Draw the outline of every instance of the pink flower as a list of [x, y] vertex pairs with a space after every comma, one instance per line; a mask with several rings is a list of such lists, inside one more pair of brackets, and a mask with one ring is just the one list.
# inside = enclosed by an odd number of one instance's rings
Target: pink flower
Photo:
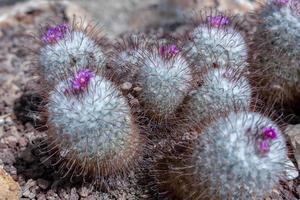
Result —
[[269, 128], [265, 128], [263, 131], [263, 137], [267, 139], [271, 139], [272, 140], [277, 139], [277, 133], [275, 129], [271, 127], [267, 127]]
[[66, 33], [69, 29], [69, 26], [66, 24], [61, 24], [54, 27], [49, 28], [46, 33], [42, 36], [42, 41], [46, 44], [51, 44], [55, 43], [64, 37]]
[[231, 24], [230, 23], [230, 19], [228, 17], [220, 15], [216, 15], [218, 16], [208, 16], [208, 18], [207, 18], [210, 25], [217, 28]]
[[87, 88], [90, 81], [93, 76], [94, 78], [95, 74], [93, 72], [88, 69], [83, 69], [79, 71], [71, 81], [71, 91], [75, 93], [81, 92], [82, 91], [86, 88]]
[[275, 0], [275, 3], [280, 6], [284, 6], [288, 4], [289, 2], [289, 0]]
[[173, 45], [167, 46], [162, 46], [159, 48], [159, 52], [161, 56], [176, 56], [180, 51], [180, 50], [174, 43]]

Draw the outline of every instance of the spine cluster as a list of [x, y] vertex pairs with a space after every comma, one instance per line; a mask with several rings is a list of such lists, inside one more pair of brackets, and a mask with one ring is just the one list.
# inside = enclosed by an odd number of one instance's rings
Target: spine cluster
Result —
[[[254, 25], [257, 29], [252, 42], [240, 30], [233, 16], [218, 12], [208, 12], [193, 24], [188, 31], [174, 39], [149, 37], [145, 34], [135, 34], [109, 46], [97, 35], [89, 33], [88, 29], [74, 24], [72, 26], [66, 23], [51, 27], [42, 34], [40, 39], [42, 44], [39, 52], [40, 76], [47, 88], [45, 99], [49, 102], [45, 108], [48, 119], [48, 133], [52, 151], [63, 160], [61, 167], [85, 177], [99, 178], [112, 177], [134, 169], [140, 162], [151, 158], [150, 166], [146, 166], [155, 181], [158, 191], [180, 199], [261, 199], [267, 196], [286, 176], [287, 163], [289, 163], [287, 147], [281, 127], [268, 115], [259, 111], [256, 102], [274, 92], [274, 102], [287, 101], [299, 95], [299, 56], [300, 50], [297, 44], [300, 25], [298, 11], [295, 7], [299, 2], [291, 0], [274, 0], [267, 3], [258, 15], [259, 21]], [[130, 81], [134, 88], [139, 88], [138, 92], [128, 89], [127, 94], [119, 89], [121, 84]], [[139, 103], [135, 109], [129, 105], [133, 95]], [[268, 110], [271, 105], [266, 103], [263, 110]], [[152, 137], [158, 134], [164, 137]], [[156, 129], [151, 126], [160, 127]]]

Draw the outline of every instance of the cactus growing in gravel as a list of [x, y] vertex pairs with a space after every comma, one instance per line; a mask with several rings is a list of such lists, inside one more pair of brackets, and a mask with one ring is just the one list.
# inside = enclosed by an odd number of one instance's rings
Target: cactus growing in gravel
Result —
[[95, 34], [93, 32], [96, 27], [92, 28], [90, 25], [84, 28], [78, 23], [74, 22], [75, 23], [71, 26], [67, 24], [60, 24], [50, 28], [42, 34], [42, 45], [39, 54], [39, 62], [41, 66], [41, 76], [45, 79], [47, 83], [52, 85], [56, 83], [65, 76], [71, 75], [74, 71], [86, 68], [88, 66], [94, 70], [103, 71], [106, 62], [105, 49], [105, 43], [103, 38], [97, 39]]
[[251, 69], [256, 76], [257, 84], [261, 89], [261, 95], [265, 100], [278, 103], [279, 104], [290, 104], [290, 105], [300, 99], [300, 62], [300, 49], [298, 44], [300, 43], [300, 34], [299, 30], [300, 26], [300, 2], [297, 0], [269, 0], [261, 9], [259, 13], [255, 13], [256, 21], [256, 31], [253, 37], [253, 42], [251, 46]]
[[142, 56], [142, 60], [138, 63], [139, 68], [138, 75], [137, 74], [138, 84], [142, 86], [142, 90], [139, 97], [144, 105], [147, 112], [151, 113], [154, 118], [165, 119], [173, 115], [178, 107], [182, 102], [185, 96], [191, 88], [192, 80], [192, 73], [189, 64], [182, 55], [179, 48], [175, 45], [159, 45], [149, 48]]
[[[201, 134], [197, 128], [195, 130], [196, 137], [184, 146], [182, 140], [180, 143], [179, 151], [165, 159], [159, 166], [160, 175], [156, 177], [159, 183], [171, 193], [178, 198], [185, 199], [260, 199], [268, 195], [284, 176], [286, 166], [285, 164], [288, 159], [285, 140], [278, 126], [268, 118], [253, 112], [232, 112], [226, 117], [220, 118], [215, 120], [204, 129], [200, 128]], [[164, 166], [166, 159], [169, 164]]]
[[187, 121], [202, 122], [202, 123], [212, 117], [216, 117], [218, 115], [222, 115], [227, 112], [239, 109], [246, 109], [250, 107], [252, 89], [247, 79], [243, 76], [233, 70], [229, 68], [215, 68], [208, 70], [207, 74], [203, 76], [202, 85], [194, 91], [186, 102], [183, 106], [184, 117], [189, 119]]
[[63, 158], [68, 161], [62, 164], [70, 170], [74, 170], [81, 175], [99, 178], [116, 174], [126, 171], [127, 167], [138, 162], [138, 156], [143, 144], [143, 142], [127, 101], [110, 81], [96, 74], [88, 69], [85, 69], [78, 72], [72, 77], [57, 84], [54, 90], [49, 93], [49, 102], [47, 106], [49, 118], [50, 131], [50, 137], [54, 140], [53, 144]]
[[201, 23], [197, 22], [195, 27], [189, 34], [189, 38], [184, 47], [187, 51], [187, 57], [196, 64], [196, 72], [202, 71], [205, 67], [218, 66], [229, 66], [233, 68], [238, 69], [242, 72], [248, 64], [247, 62], [248, 54], [248, 48], [246, 44], [246, 40], [244, 38], [237, 30], [235, 26], [236, 24], [234, 17], [228, 17], [222, 13], [215, 13], [211, 12], [211, 14], [205, 13], [200, 22]]

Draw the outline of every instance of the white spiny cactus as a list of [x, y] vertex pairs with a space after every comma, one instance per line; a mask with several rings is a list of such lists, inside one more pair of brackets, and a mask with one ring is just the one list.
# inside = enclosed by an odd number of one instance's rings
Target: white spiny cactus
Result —
[[140, 97], [146, 106], [146, 109], [158, 116], [164, 118], [174, 113], [178, 107], [182, 102], [185, 96], [188, 92], [191, 86], [192, 77], [191, 70], [188, 63], [185, 59], [178, 51], [179, 51], [176, 46], [173, 45], [168, 47], [162, 46], [161, 48], [152, 50], [147, 52], [144, 57], [142, 62], [140, 63], [140, 67], [138, 75], [138, 81], [142, 88], [141, 92]]
[[218, 69], [213, 69], [209, 70], [207, 74], [203, 78], [203, 84], [197, 89], [192, 92], [190, 97], [186, 104], [183, 106], [185, 111], [185, 117], [192, 121], [199, 122], [203, 120], [208, 120], [212, 117], [214, 118], [227, 112], [239, 109], [246, 109], [246, 110], [250, 107], [252, 91], [250, 84], [246, 78], [235, 73], [230, 69], [220, 68]]
[[198, 71], [202, 71], [205, 67], [218, 66], [230, 66], [235, 69], [244, 70], [247, 65], [247, 54], [248, 52], [246, 43], [242, 35], [238, 32], [232, 28], [210, 27], [206, 25], [200, 25], [194, 29], [191, 34], [191, 40], [185, 47], [188, 51], [188, 58], [194, 61]]
[[43, 40], [44, 44], [40, 51], [39, 61], [41, 65], [42, 74], [46, 81], [52, 84], [60, 80], [63, 76], [72, 74], [72, 72], [89, 67], [93, 67], [97, 70], [101, 71], [104, 68], [106, 60], [103, 50], [98, 44], [85, 33], [79, 30], [71, 30], [68, 25], [64, 25], [65, 28], [62, 30], [57, 27], [62, 26], [62, 24], [53, 28], [50, 28], [47, 33], [43, 36]]
[[135, 154], [138, 149], [139, 135], [127, 101], [110, 81], [98, 76], [87, 70], [78, 73], [74, 79], [62, 81], [56, 86], [54, 91], [50, 92], [48, 108], [49, 118], [49, 122], [55, 135], [59, 138], [63, 138], [58, 146], [63, 154], [71, 152], [76, 152], [74, 158], [82, 162], [86, 159], [91, 161], [96, 160], [98, 166], [104, 166], [108, 168], [123, 168], [118, 165], [125, 165], [132, 161]]

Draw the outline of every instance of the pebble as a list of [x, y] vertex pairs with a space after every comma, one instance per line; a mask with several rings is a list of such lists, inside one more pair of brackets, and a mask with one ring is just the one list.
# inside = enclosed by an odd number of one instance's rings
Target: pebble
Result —
[[140, 92], [142, 91], [142, 88], [138, 86], [133, 88], [134, 91], [139, 93]]
[[14, 200], [18, 200], [20, 197], [20, 187], [18, 183], [14, 181], [10, 175], [3, 170], [5, 169], [0, 168], [0, 199]]
[[35, 187], [33, 187], [37, 185], [36, 181], [32, 180], [34, 179], [29, 179], [26, 183], [24, 187], [23, 188], [22, 195], [23, 197], [27, 197], [31, 199], [35, 198], [36, 194], [35, 192], [36, 188]]
[[41, 179], [37, 179], [37, 183], [40, 188], [45, 190], [46, 189], [49, 187], [49, 182], [47, 180]]
[[81, 187], [78, 192], [81, 197], [87, 197], [88, 196], [90, 191], [89, 190], [89, 189], [85, 187]]
[[294, 154], [296, 161], [298, 165], [299, 168], [300, 164], [300, 124], [296, 125], [291, 125], [287, 126], [286, 130], [285, 131], [286, 135], [288, 135], [288, 139], [291, 144], [295, 154]]
[[18, 143], [20, 147], [24, 147], [27, 146], [28, 142], [26, 138], [22, 137], [20, 139], [19, 137]]
[[132, 87], [132, 83], [128, 82], [126, 82], [121, 85], [121, 89], [127, 91], [131, 89]]
[[76, 188], [73, 188], [71, 189], [70, 200], [78, 200], [79, 198], [79, 196], [76, 191]]

